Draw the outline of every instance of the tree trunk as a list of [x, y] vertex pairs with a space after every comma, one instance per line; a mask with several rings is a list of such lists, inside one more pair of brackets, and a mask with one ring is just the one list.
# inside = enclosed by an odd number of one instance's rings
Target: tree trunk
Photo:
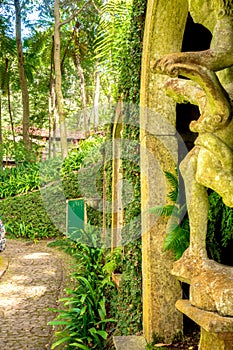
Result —
[[56, 146], [57, 128], [57, 123], [59, 118], [56, 105], [56, 100], [54, 84], [54, 80], [52, 80], [51, 83], [51, 108], [52, 106], [53, 115], [51, 125], [52, 132], [51, 133], [52, 144], [53, 158], [57, 157], [56, 156]]
[[54, 2], [54, 16], [55, 20], [54, 31], [54, 58], [55, 80], [55, 85], [56, 101], [57, 111], [59, 118], [60, 132], [61, 148], [62, 158], [64, 159], [68, 154], [67, 134], [66, 127], [66, 120], [65, 116], [62, 89], [61, 64], [60, 55], [60, 18], [59, 7], [60, 1], [56, 0]]
[[83, 71], [80, 60], [79, 54], [75, 52], [75, 62], [78, 73], [79, 79], [80, 77], [80, 91], [81, 97], [82, 111], [84, 123], [84, 128], [85, 136], [88, 136], [89, 132], [89, 127], [87, 117], [87, 108], [86, 103], [85, 84], [85, 78], [83, 72]]
[[98, 69], [98, 65], [96, 65], [95, 79], [95, 83], [94, 100], [94, 130], [97, 131], [98, 129], [99, 120], [98, 107], [99, 103], [100, 87], [100, 77]]
[[15, 142], [15, 135], [13, 119], [12, 115], [11, 104], [11, 97], [9, 81], [9, 61], [6, 57], [6, 66], [5, 71], [6, 69], [7, 83], [7, 93], [8, 105], [8, 109], [10, 120], [10, 122], [12, 134], [14, 146], [14, 149], [16, 145]]
[[26, 78], [25, 74], [24, 65], [24, 59], [22, 47], [21, 30], [21, 10], [19, 0], [14, 0], [15, 11], [16, 19], [15, 23], [16, 33], [16, 42], [18, 61], [18, 66], [20, 81], [20, 85], [22, 93], [23, 116], [23, 142], [26, 149], [30, 149], [29, 127], [30, 110], [29, 109], [29, 97]]
[[0, 168], [4, 167], [3, 166], [3, 151], [2, 146], [3, 142], [2, 131], [2, 99], [0, 94]]
[[51, 58], [50, 67], [50, 87], [49, 108], [49, 158], [51, 158], [52, 154], [54, 159], [56, 156], [56, 133], [58, 117], [56, 105], [55, 83], [53, 76], [53, 72], [54, 54], [54, 37], [53, 35], [52, 42]]

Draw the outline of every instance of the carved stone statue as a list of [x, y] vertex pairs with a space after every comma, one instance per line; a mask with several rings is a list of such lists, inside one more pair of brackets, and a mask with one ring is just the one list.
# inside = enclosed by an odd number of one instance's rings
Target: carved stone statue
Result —
[[[187, 204], [190, 223], [190, 245], [183, 255], [181, 259], [174, 264], [172, 273], [181, 280], [191, 284], [190, 300], [193, 305], [211, 311], [217, 311], [224, 316], [233, 316], [233, 267], [227, 267], [208, 259], [206, 251], [206, 241], [208, 206], [208, 200], [207, 187], [221, 195], [226, 206], [233, 207], [233, 122], [232, 118], [233, 78], [233, 0], [227, 0], [189, 0], [189, 10], [194, 21], [202, 24], [211, 30], [213, 35], [210, 48], [204, 51], [192, 52], [171, 53], [153, 63], [152, 68], [158, 73], [168, 75], [173, 78], [168, 80], [165, 87], [167, 93], [178, 102], [189, 102], [199, 106], [200, 118], [196, 121], [192, 121], [190, 125], [191, 132], [199, 132], [194, 147], [182, 162], [180, 168], [185, 184]], [[226, 72], [223, 85], [216, 72]]]

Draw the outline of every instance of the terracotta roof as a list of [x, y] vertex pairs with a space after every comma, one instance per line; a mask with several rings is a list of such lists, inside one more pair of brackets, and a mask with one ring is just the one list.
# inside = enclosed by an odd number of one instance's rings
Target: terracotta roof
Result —
[[[30, 136], [38, 137], [40, 138], [44, 138], [48, 139], [49, 137], [49, 130], [44, 128], [39, 128], [31, 127], [30, 126], [29, 131]], [[70, 139], [78, 139], [78, 140], [87, 138], [86, 137], [84, 132], [79, 130], [67, 130], [67, 138]], [[22, 135], [23, 128], [21, 127], [23, 126], [18, 126], [20, 127], [16, 127], [15, 130], [16, 134]], [[56, 138], [60, 138], [60, 131], [58, 128], [56, 131]]]

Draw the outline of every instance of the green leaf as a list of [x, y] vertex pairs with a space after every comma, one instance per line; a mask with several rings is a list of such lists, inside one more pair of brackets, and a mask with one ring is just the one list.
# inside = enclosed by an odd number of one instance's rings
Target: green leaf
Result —
[[171, 216], [174, 211], [176, 211], [176, 207], [173, 205], [167, 205], [165, 206], [156, 206], [152, 208], [149, 209], [149, 212], [153, 214], [155, 214], [159, 216]]
[[61, 321], [55, 320], [54, 321], [50, 321], [49, 320], [48, 325], [70, 325], [70, 321]]
[[52, 344], [51, 349], [53, 350], [54, 349], [61, 344], [65, 342], [70, 340], [70, 337], [65, 337], [61, 339]]
[[96, 334], [97, 334], [101, 336], [104, 340], [106, 340], [108, 336], [108, 333], [106, 331], [98, 330], [97, 329]]

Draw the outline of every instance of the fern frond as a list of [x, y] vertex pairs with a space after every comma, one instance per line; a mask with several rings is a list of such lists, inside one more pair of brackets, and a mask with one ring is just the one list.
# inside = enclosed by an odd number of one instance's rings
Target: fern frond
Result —
[[174, 229], [168, 233], [167, 237], [165, 238], [164, 245], [164, 250], [171, 250], [173, 251], [175, 255], [175, 259], [178, 260], [182, 255], [189, 245], [189, 230], [184, 229], [180, 226], [178, 225], [174, 225]]
[[174, 210], [175, 210], [175, 206], [173, 205], [167, 205], [165, 206], [156, 206], [152, 208], [149, 209], [149, 212], [152, 214], [156, 214], [158, 216], [171, 216]]
[[169, 192], [168, 197], [174, 202], [176, 202], [178, 198], [179, 192], [179, 186], [178, 179], [177, 175], [174, 174], [170, 172], [166, 171], [165, 172], [165, 176], [170, 184], [172, 188], [173, 189]]
[[178, 177], [176, 173], [176, 175], [170, 172], [166, 171], [164, 172], [165, 174], [165, 176], [173, 188], [178, 188]]
[[175, 247], [179, 246], [180, 241], [183, 234], [184, 233], [182, 228], [180, 226], [176, 225], [173, 230], [172, 230], [168, 233], [166, 238], [164, 242], [164, 248], [165, 250], [172, 249]]

